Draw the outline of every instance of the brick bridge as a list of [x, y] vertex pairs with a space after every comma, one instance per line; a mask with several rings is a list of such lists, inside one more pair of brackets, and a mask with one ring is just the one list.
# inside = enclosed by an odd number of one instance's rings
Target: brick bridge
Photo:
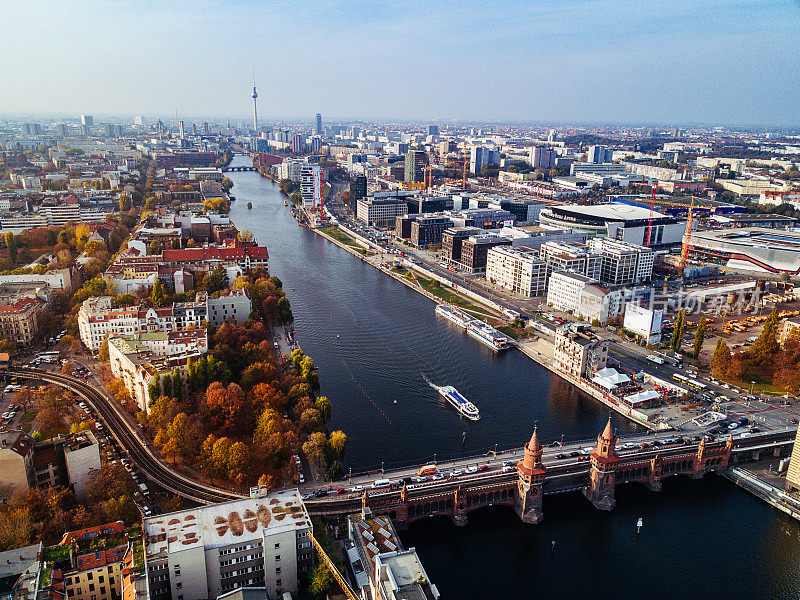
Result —
[[450, 516], [457, 525], [466, 525], [468, 512], [487, 506], [504, 505], [513, 507], [523, 522], [536, 524], [543, 519], [542, 500], [544, 495], [580, 491], [597, 509], [610, 510], [615, 507], [615, 488], [617, 484], [639, 482], [654, 491], [660, 491], [662, 479], [683, 474], [697, 480], [712, 471], [724, 470], [731, 463], [758, 457], [760, 452], [768, 451], [777, 456], [790, 452], [795, 433], [791, 431], [744, 438], [708, 442], [704, 439], [698, 443], [636, 452], [617, 452], [617, 440], [610, 422], [598, 437], [596, 446], [589, 455], [547, 466], [542, 461], [543, 449], [535, 429], [530, 441], [524, 447], [524, 455], [514, 470], [506, 472], [487, 472], [417, 485], [394, 485], [390, 488], [366, 489], [361, 498], [346, 498], [310, 499], [306, 504], [311, 515], [330, 516], [348, 514], [369, 506], [373, 514], [386, 515], [403, 525], [435, 515]]

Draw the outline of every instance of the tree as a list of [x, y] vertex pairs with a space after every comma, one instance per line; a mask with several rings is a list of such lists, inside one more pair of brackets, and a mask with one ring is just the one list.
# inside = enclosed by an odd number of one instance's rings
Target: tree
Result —
[[16, 262], [18, 254], [17, 249], [17, 242], [16, 238], [12, 232], [7, 232], [4, 238], [6, 246], [8, 251], [9, 257], [12, 263]]
[[206, 291], [210, 294], [227, 289], [229, 281], [226, 269], [220, 265], [210, 274], [206, 281]]
[[251, 243], [255, 242], [255, 238], [251, 231], [247, 229], [242, 229], [238, 234], [239, 241], [247, 243]]
[[164, 285], [160, 278], [156, 278], [156, 280], [150, 295], [150, 299], [153, 304], [158, 307], [163, 307], [165, 300]]
[[315, 402], [315, 407], [319, 412], [324, 422], [326, 422], [330, 419], [331, 413], [331, 404], [329, 399], [325, 396], [320, 396]]
[[250, 461], [250, 454], [247, 447], [243, 442], [240, 441], [233, 444], [230, 449], [228, 457], [228, 476], [231, 481], [235, 481], [239, 487], [245, 479], [247, 467]]
[[132, 205], [130, 198], [126, 192], [122, 192], [119, 197], [119, 208], [120, 212], [126, 212], [130, 210]]
[[347, 442], [347, 437], [345, 433], [340, 430], [336, 430], [330, 434], [329, 441], [329, 445], [334, 459], [339, 461], [343, 458], [344, 452]]
[[701, 317], [699, 321], [696, 329], [694, 342], [693, 349], [693, 354], [696, 359], [699, 356], [701, 351], [705, 336], [706, 328], [706, 321], [705, 317]]
[[316, 432], [311, 434], [306, 442], [302, 446], [303, 451], [310, 461], [321, 462], [324, 458], [327, 445], [327, 440], [324, 433]]
[[670, 343], [670, 347], [676, 352], [680, 350], [685, 327], [685, 312], [682, 308], [678, 313], [675, 320], [673, 332]]
[[762, 332], [752, 346], [749, 353], [759, 364], [766, 364], [774, 361], [780, 349], [779, 345], [776, 339], [778, 322], [779, 316], [775, 307], [765, 322]]
[[722, 378], [727, 375], [730, 368], [732, 359], [730, 351], [727, 345], [722, 339], [718, 339], [716, 347], [710, 363], [711, 370], [715, 377]]
[[68, 375], [72, 374], [74, 370], [74, 366], [71, 360], [67, 359], [64, 363], [61, 370], [62, 374]]
[[215, 472], [221, 476], [226, 476], [229, 472], [228, 465], [229, 463], [228, 458], [233, 442], [226, 436], [215, 441], [212, 450], [211, 463]]
[[107, 337], [102, 343], [98, 353], [98, 358], [103, 362], [109, 362], [109, 347]]

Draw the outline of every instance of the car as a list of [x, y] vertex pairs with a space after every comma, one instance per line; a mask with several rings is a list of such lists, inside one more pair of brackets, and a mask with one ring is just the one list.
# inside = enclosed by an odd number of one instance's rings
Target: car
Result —
[[427, 481], [429, 481], [428, 480], [427, 476], [413, 476], [412, 479], [413, 483], [423, 483]]
[[654, 440], [651, 444], [651, 446], [655, 448], [664, 445], [661, 441], [657, 440]]
[[449, 472], [449, 477], [457, 477], [462, 475], [464, 471], [460, 470], [454, 470]]
[[328, 491], [326, 490], [317, 490], [314, 495], [316, 496], [314, 497], [325, 497], [328, 495]]
[[594, 449], [594, 447], [585, 447], [581, 449], [580, 454], [585, 455], [589, 455]]
[[635, 448], [635, 444], [631, 443], [632, 442], [628, 442], [621, 445], [620, 448], [623, 449], [627, 450]]
[[478, 472], [478, 467], [473, 465], [474, 466], [468, 466], [465, 470], [466, 473], [474, 473]]
[[481, 472], [489, 470], [490, 468], [488, 464], [483, 464], [479, 466], [477, 470]]
[[576, 457], [581, 455], [581, 452], [579, 451], [573, 451], [569, 453], [569, 457]]
[[732, 422], [734, 423], [730, 423], [727, 428], [732, 431], [733, 430], [737, 429], [740, 425], [738, 422]]
[[565, 453], [560, 453], [556, 455], [557, 460], [558, 459], [564, 459], [568, 457], [569, 456]]
[[299, 474], [299, 483], [303, 484], [304, 482], [305, 484], [305, 479], [303, 473]]
[[404, 484], [409, 484], [413, 482], [413, 478], [411, 476], [407, 476], [400, 479], [400, 482]]
[[346, 489], [342, 487], [343, 488], [339, 488], [336, 492], [338, 496], [339, 495], [346, 493], [347, 490]]
[[301, 496], [302, 499], [304, 500], [308, 500], [314, 497], [314, 495], [313, 493], [309, 493]]
[[436, 481], [444, 479], [445, 476], [441, 473], [436, 473], [431, 476], [431, 480]]
[[351, 488], [351, 492], [363, 492], [364, 489], [363, 486], [355, 486]]
[[646, 442], [643, 442], [639, 444], [639, 448], [642, 450], [644, 450], [650, 447], [650, 444]]
[[503, 464], [503, 466], [514, 466], [516, 465], [516, 461], [510, 460], [509, 461], [505, 461]]

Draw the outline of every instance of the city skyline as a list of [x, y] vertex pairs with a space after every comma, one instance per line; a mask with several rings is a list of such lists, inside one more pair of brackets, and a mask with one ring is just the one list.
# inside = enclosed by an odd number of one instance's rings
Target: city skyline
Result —
[[800, 11], [797, 2], [753, 1], [730, 6], [719, 2], [673, 3], [668, 10], [649, 0], [630, 3], [611, 1], [542, 2], [530, 7], [495, 2], [490, 9], [445, 2], [435, 7], [363, 3], [340, 7], [328, 2], [307, 3], [301, 12], [273, 3], [240, 2], [223, 10], [208, 4], [179, 3], [130, 7], [87, 1], [64, 6], [49, 1], [33, 5], [11, 2], [9, 25], [14, 33], [1, 42], [9, 85], [0, 86], [0, 113], [180, 114], [241, 118], [252, 114], [252, 66], [259, 72], [259, 107], [263, 120], [313, 118], [317, 111], [336, 119], [551, 123], [731, 125], [792, 127], [800, 124], [796, 111], [800, 88], [785, 72], [799, 57], [794, 43]]

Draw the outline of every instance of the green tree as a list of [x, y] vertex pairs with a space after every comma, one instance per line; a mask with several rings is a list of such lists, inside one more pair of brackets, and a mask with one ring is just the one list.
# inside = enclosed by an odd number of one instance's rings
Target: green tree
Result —
[[693, 354], [696, 359], [700, 354], [705, 337], [706, 327], [706, 321], [705, 317], [701, 317], [699, 321], [696, 329], [694, 342], [693, 349]]
[[209, 294], [226, 289], [229, 282], [227, 272], [223, 266], [219, 266], [210, 274], [206, 281], [206, 289]]
[[132, 203], [131, 205], [131, 200], [127, 193], [122, 192], [119, 197], [119, 206], [120, 212], [126, 212], [131, 209]]
[[103, 362], [109, 362], [109, 346], [107, 338], [105, 338], [102, 343], [98, 353], [98, 358]]
[[676, 352], [680, 350], [685, 328], [685, 312], [682, 308], [677, 314], [671, 339], [670, 346]]
[[780, 350], [779, 344], [776, 340], [779, 316], [775, 307], [765, 322], [762, 332], [750, 349], [750, 354], [758, 363], [763, 364], [774, 361]]

